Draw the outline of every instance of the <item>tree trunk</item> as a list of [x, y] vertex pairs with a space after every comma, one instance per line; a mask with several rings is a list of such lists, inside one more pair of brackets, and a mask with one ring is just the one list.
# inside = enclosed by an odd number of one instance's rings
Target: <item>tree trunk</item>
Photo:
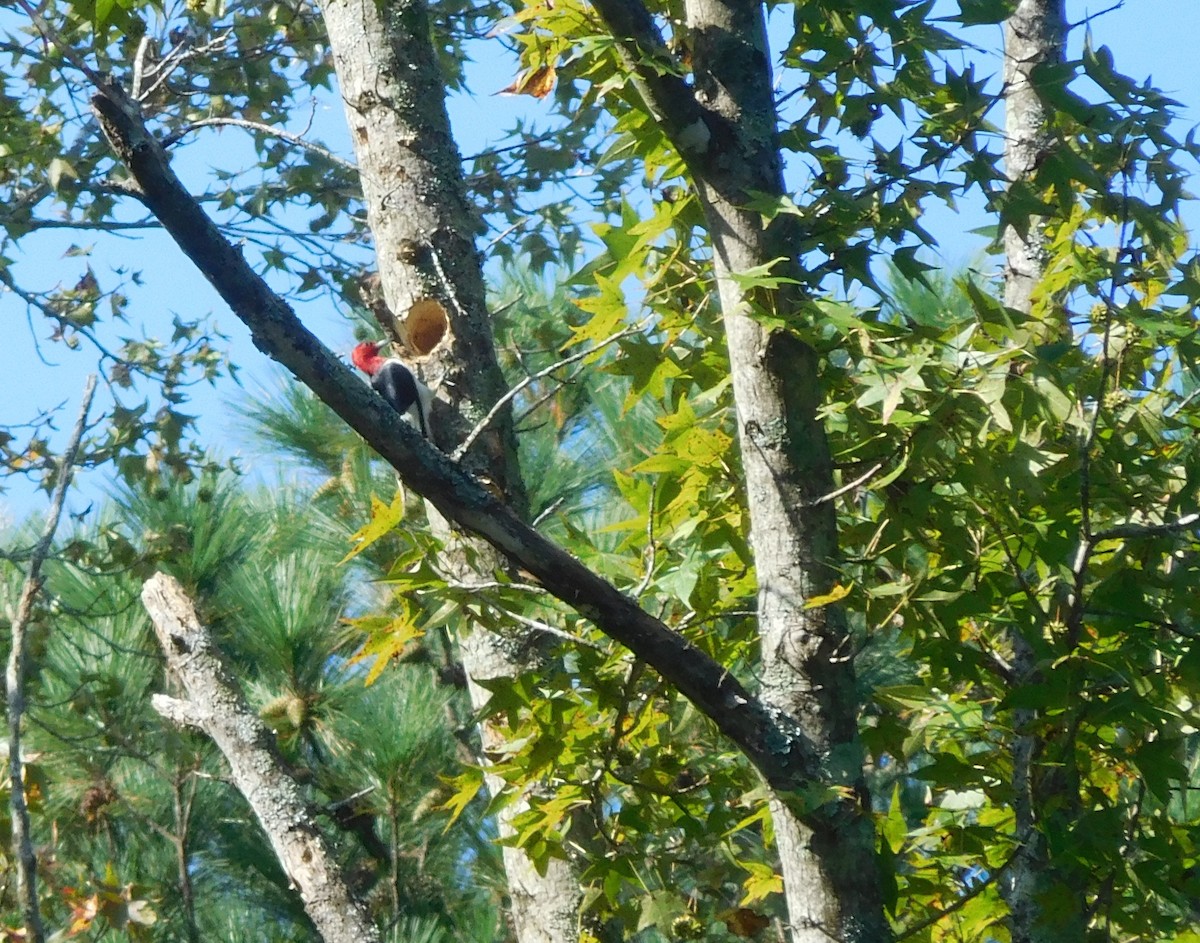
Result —
[[[479, 256], [473, 243], [480, 221], [468, 201], [444, 103], [445, 89], [431, 41], [428, 13], [422, 0], [378, 4], [324, 0], [322, 7], [357, 158], [387, 308], [399, 315], [398, 335], [405, 338], [405, 315], [417, 301], [435, 300], [448, 320], [449, 332], [423, 364], [428, 380], [435, 380], [451, 409], [438, 413], [436, 441], [448, 453], [465, 438], [506, 390], [494, 349]], [[581, 887], [568, 861], [552, 860], [542, 875], [520, 848], [503, 847], [514, 929], [521, 943], [568, 943], [577, 939]], [[529, 650], [468, 623], [465, 611], [460, 649], [473, 706], [482, 710], [491, 694], [476, 682], [517, 677], [531, 669]], [[491, 482], [520, 512], [525, 504], [509, 410], [503, 410], [462, 460], [476, 475]], [[503, 557], [484, 542], [452, 534], [446, 522], [430, 507], [431, 524], [448, 548], [438, 563], [458, 583], [487, 578], [507, 565]], [[507, 805], [498, 817], [501, 836], [511, 835], [510, 820], [527, 806], [520, 801]], [[482, 726], [484, 753], [500, 736], [486, 721]], [[409, 347], [428, 354], [431, 347], [408, 336]], [[489, 777], [490, 789], [503, 784]]]
[[[1085, 939], [1087, 922], [1081, 876], [1052, 860], [1046, 841], [1047, 830], [1069, 834], [1079, 808], [1072, 730], [1053, 738], [1039, 727], [1038, 712], [1029, 708], [1013, 710], [1013, 804], [1017, 847], [1000, 886], [1010, 911], [1008, 922], [1013, 943], [1068, 943]], [[1011, 186], [1025, 186], [1055, 144], [1050, 109], [1042, 98], [1034, 72], [1040, 66], [1062, 63], [1066, 36], [1064, 0], [1021, 0], [1005, 25], [1005, 168]], [[1047, 240], [1043, 218], [1031, 217], [1004, 230], [1004, 304], [1029, 316], [1034, 313], [1035, 292], [1046, 271]], [[1025, 687], [1038, 683], [1038, 658], [1031, 641], [1017, 630], [1012, 633], [1014, 686]], [[1064, 326], [1046, 320], [1039, 330], [1046, 339], [1059, 335]], [[1049, 752], [1055, 755], [1046, 763], [1038, 760]], [[1045, 904], [1054, 899], [1052, 916]]]
[[295, 782], [285, 772], [274, 745], [274, 737], [244, 701], [220, 660], [186, 593], [174, 578], [159, 573], [143, 584], [142, 599], [153, 623], [170, 672], [182, 685], [187, 701], [155, 694], [152, 704], [158, 712], [176, 724], [198, 727], [213, 741], [228, 762], [232, 780], [245, 797], [266, 834], [286, 875], [299, 891], [310, 919], [325, 943], [372, 943], [381, 939], [377, 929], [353, 897], [311, 817]]
[[[1005, 170], [1010, 183], [1018, 184], [1030, 179], [1052, 146], [1053, 138], [1049, 125], [1050, 111], [1040, 95], [1032, 74], [1039, 65], [1062, 63], [1066, 33], [1064, 0], [1020, 0], [1014, 13], [1006, 22], [1004, 32], [1005, 44], [1004, 91], [1005, 111]], [[1033, 291], [1045, 272], [1046, 239], [1042, 220], [1033, 216], [1023, 228], [1009, 225], [1004, 232], [1005, 267], [1004, 298], [1006, 305], [1028, 314], [1031, 310]]]
[[[785, 800], [816, 795], [834, 769], [789, 714], [765, 703], [744, 687], [729, 670], [534, 529], [448, 457], [434, 449], [310, 333], [286, 303], [250, 268], [240, 251], [227, 241], [173, 172], [161, 145], [146, 128], [136, 104], [116, 84], [104, 83], [92, 100], [92, 109], [114, 151], [131, 175], [128, 185], [250, 330], [253, 345], [291, 372], [352, 427], [402, 475], [404, 482], [460, 527], [481, 538], [514, 563], [529, 571], [542, 586], [651, 666], [728, 736]], [[846, 814], [856, 826], [861, 817], [856, 802], [799, 811], [824, 835], [837, 836], [836, 813]], [[682, 100], [679, 116], [687, 122], [696, 114], [686, 106], [690, 98]]]
[[[761, 5], [718, 0], [687, 0], [697, 91], [701, 104], [726, 120], [728, 139], [716, 144], [723, 157], [697, 178], [710, 230], [730, 358], [757, 579], [764, 700], [789, 713], [835, 766], [831, 777], [864, 797], [854, 672], [843, 613], [837, 606], [805, 608], [807, 599], [828, 593], [836, 578], [837, 528], [834, 502], [819, 500], [835, 488], [826, 433], [816, 416], [822, 400], [815, 352], [785, 331], [768, 329], [752, 316], [753, 302], [731, 276], [793, 253], [762, 226], [761, 215], [740, 210], [753, 193], [784, 194], [767, 41]], [[777, 796], [771, 802], [782, 865], [792, 934], [796, 943], [884, 940], [890, 937], [879, 892], [873, 826], [867, 809], [838, 809], [823, 828], [802, 823]], [[802, 300], [794, 293], [778, 299], [784, 313]]]
[[[829, 593], [837, 575], [837, 528], [834, 503], [822, 499], [835, 489], [829, 446], [817, 414], [822, 400], [816, 353], [788, 331], [767, 327], [754, 317], [754, 305], [769, 306], [772, 314], [797, 318], [804, 299], [799, 291], [749, 295], [733, 276], [794, 254], [784, 229], [766, 229], [761, 214], [742, 209], [755, 196], [784, 194], [767, 36], [761, 5], [727, 0], [685, 0], [695, 90], [648, 64], [669, 55], [645, 8], [626, 0], [597, 0], [596, 6], [642, 81], [643, 95], [688, 164], [702, 202], [710, 235], [729, 351], [757, 577], [764, 701], [795, 719], [826, 761], [826, 775], [851, 795], [797, 815], [788, 796], [777, 792], [771, 801], [793, 936], [797, 943], [888, 940], [892, 936], [884, 914], [857, 729], [858, 704], [844, 614], [838, 606], [806, 607], [806, 600]], [[797, 264], [784, 260], [773, 274], [798, 276]]]

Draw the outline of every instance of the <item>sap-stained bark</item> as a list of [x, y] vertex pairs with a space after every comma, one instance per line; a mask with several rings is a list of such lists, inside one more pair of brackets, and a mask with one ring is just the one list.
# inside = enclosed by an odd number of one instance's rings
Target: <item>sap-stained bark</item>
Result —
[[553, 595], [567, 603], [654, 668], [735, 742], [774, 787], [799, 790], [818, 780], [822, 769], [814, 746], [786, 714], [757, 700], [723, 667], [562, 549], [523, 522], [519, 516], [442, 453], [433, 449], [306, 329], [287, 304], [273, 292], [224, 238], [172, 172], [159, 145], [143, 126], [137, 108], [120, 89], [109, 87], [93, 98], [93, 107], [110, 142], [140, 188], [142, 200], [250, 330], [255, 346], [287, 369], [337, 413], [400, 473], [406, 485], [431, 502], [448, 520], [481, 537], [535, 577]]
[[[321, 4], [358, 165], [385, 298], [390, 309], [402, 317], [415, 300], [435, 297], [449, 316], [449, 337], [425, 364], [451, 408], [440, 414], [438, 444], [452, 452], [505, 391], [495, 352], [480, 263], [473, 239], [481, 223], [468, 200], [445, 107], [445, 84], [439, 71], [424, 0], [398, 0], [383, 4], [346, 0], [322, 0]], [[553, 859], [541, 873], [520, 847], [502, 846], [513, 927], [520, 943], [572, 943], [577, 939], [582, 888], [569, 860]], [[534, 648], [464, 623], [459, 648], [473, 706], [482, 710], [491, 693], [479, 683], [529, 673]], [[509, 409], [502, 412], [463, 458], [466, 469], [483, 474], [520, 510], [525, 504]], [[489, 579], [506, 565], [502, 556], [480, 540], [449, 533], [445, 521], [431, 513], [431, 524], [445, 544], [438, 565], [458, 583]], [[528, 806], [524, 798], [505, 804], [497, 816], [501, 837], [513, 835], [511, 820]], [[499, 743], [500, 735], [487, 720], [480, 726], [485, 755]], [[493, 792], [504, 784], [489, 777]]]
[[[856, 797], [830, 806], [822, 819], [794, 816], [779, 794], [772, 801], [793, 936], [796, 941], [882, 941], [892, 936], [883, 914], [872, 824], [865, 805], [854, 674], [844, 615], [837, 606], [806, 608], [807, 599], [827, 593], [836, 577], [838, 557], [835, 507], [822, 497], [835, 489], [825, 430], [818, 419], [821, 397], [816, 353], [788, 332], [768, 328], [751, 316], [751, 300], [733, 278], [738, 273], [796, 255], [781, 231], [766, 231], [760, 214], [741, 209], [756, 196], [784, 194], [767, 38], [761, 5], [731, 0], [685, 0], [695, 91], [657, 67], [655, 60], [668, 54], [639, 0], [593, 0], [641, 80], [645, 97], [688, 165], [705, 210], [726, 331], [737, 412], [757, 578], [764, 700], [797, 720], [826, 760], [826, 775]], [[778, 311], [792, 317], [803, 298], [780, 291], [774, 302]], [[785, 261], [774, 274], [801, 274]]]
[[299, 788], [285, 772], [272, 735], [245, 702], [214, 649], [208, 632], [200, 623], [191, 600], [173, 578], [159, 572], [144, 584], [142, 597], [167, 660], [169, 674], [178, 681], [188, 699], [179, 700], [157, 694], [153, 707], [172, 722], [196, 727], [212, 739], [229, 763], [231, 778], [251, 806], [290, 881], [298, 888], [310, 919], [326, 943], [371, 943], [380, 939], [377, 929], [350, 893], [305, 806]]

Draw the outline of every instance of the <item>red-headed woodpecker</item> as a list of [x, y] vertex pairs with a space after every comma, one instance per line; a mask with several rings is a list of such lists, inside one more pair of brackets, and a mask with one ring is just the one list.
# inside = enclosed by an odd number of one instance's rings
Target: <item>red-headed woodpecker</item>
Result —
[[430, 439], [430, 411], [433, 395], [431, 391], [416, 379], [412, 371], [400, 359], [383, 357], [378, 354], [381, 343], [365, 342], [357, 345], [352, 351], [351, 358], [354, 365], [367, 374], [374, 390], [409, 422], [414, 422], [424, 438]]

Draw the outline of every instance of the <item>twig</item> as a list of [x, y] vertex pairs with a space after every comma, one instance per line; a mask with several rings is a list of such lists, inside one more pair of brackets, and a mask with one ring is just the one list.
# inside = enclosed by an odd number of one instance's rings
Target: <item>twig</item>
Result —
[[912, 926], [903, 929], [896, 934], [896, 941], [902, 941], [932, 926], [963, 907], [984, 891], [996, 883], [999, 878], [1014, 862], [1016, 858], [1015, 852], [1012, 856], [986, 878], [980, 881], [960, 896], [951, 904]]
[[16, 3], [29, 18], [48, 46], [53, 45], [59, 54], [87, 77], [90, 82], [98, 87], [104, 84], [104, 76], [88, 65], [84, 59], [74, 49], [70, 42], [64, 39], [37, 9], [25, 0], [16, 0]]
[[517, 582], [488, 581], [467, 583], [461, 581], [447, 580], [447, 586], [452, 589], [473, 592], [485, 590], [514, 590], [542, 595], [546, 594], [547, 590], [543, 587], [532, 584]]
[[430, 257], [444, 290], [454, 306], [460, 317], [465, 320], [469, 317], [459, 301], [453, 284], [449, 279], [441, 264], [439, 255], [432, 242], [428, 242], [425, 247], [429, 250]]
[[878, 462], [862, 475], [850, 482], [812, 501], [805, 503], [804, 507], [812, 508], [833, 500], [865, 483], [883, 468], [883, 462]]
[[9, 731], [9, 765], [13, 852], [18, 864], [18, 895], [27, 932], [33, 943], [44, 943], [44, 933], [37, 901], [36, 874], [37, 861], [32, 845], [29, 815], [24, 792], [21, 750], [21, 728], [25, 707], [24, 687], [27, 651], [27, 628], [32, 616], [34, 601], [42, 585], [41, 570], [58, 527], [67, 491], [80, 448], [95, 390], [97, 378], [94, 373], [87, 378], [77, 421], [71, 438], [59, 464], [59, 472], [42, 536], [34, 548], [16, 614], [11, 624], [11, 648], [6, 671], [7, 715]]
[[361, 798], [375, 791], [377, 786], [368, 786], [340, 800], [324, 805], [320, 810], [326, 813], [331, 813], [352, 804]]
[[326, 148], [310, 141], [300, 135], [259, 122], [238, 118], [212, 117], [194, 121], [165, 137], [162, 143], [164, 147], [170, 147], [192, 131], [205, 127], [216, 126], [228, 126], [237, 127], [273, 136], [321, 156], [345, 170], [357, 174], [359, 169], [353, 162], [349, 161]]
[[537, 515], [531, 523], [531, 527], [535, 529], [548, 518], [552, 515], [566, 502], [566, 496], [559, 496]]
[[452, 457], [455, 461], [459, 461], [478, 437], [484, 432], [500, 412], [524, 389], [539, 379], [549, 375], [562, 367], [586, 358], [619, 339], [641, 329], [644, 322], [621, 329], [588, 349], [568, 356], [525, 378], [516, 384], [500, 398], [455, 451]]
[[[1069, 647], [1073, 649], [1077, 646], [1082, 626], [1086, 573], [1095, 541], [1092, 529], [1092, 511], [1091, 478], [1092, 452], [1097, 442], [1105, 392], [1114, 370], [1111, 342], [1114, 319], [1117, 308], [1116, 296], [1122, 247], [1129, 245], [1130, 222], [1127, 210], [1123, 210], [1124, 217], [1119, 224], [1112, 272], [1107, 289], [1102, 298], [1104, 309], [1104, 322], [1101, 343], [1101, 369], [1095, 396], [1095, 404], [1087, 432], [1081, 443], [1079, 468], [1080, 532], [1076, 555], [1072, 565], [1072, 584], [1066, 599], [1067, 614], [1065, 618]], [[1126, 172], [1122, 177], [1122, 207], [1128, 207], [1129, 176]]]
[[506, 609], [504, 610], [505, 616], [527, 627], [571, 642], [601, 652], [606, 651], [603, 647], [595, 643], [543, 622], [529, 618]]
[[[145, 59], [148, 49], [148, 38], [144, 36], [138, 50], [138, 59], [135, 65], [134, 81], [131, 85], [130, 95], [135, 101], [146, 102], [167, 82], [178, 67], [188, 60], [210, 53], [223, 51], [227, 46], [233, 33], [233, 29], [225, 29], [209, 42], [196, 46], [188, 39], [177, 45], [148, 69], [145, 68]], [[145, 83], [150, 78], [153, 82], [147, 87]]]
[[147, 32], [139, 41], [134, 58], [134, 66], [130, 86], [130, 96], [139, 101], [142, 97], [142, 88], [145, 71], [145, 65], [151, 41], [151, 36]]
[[1092, 543], [1112, 539], [1146, 538], [1169, 535], [1187, 529], [1200, 522], [1200, 513], [1191, 513], [1181, 517], [1174, 521], [1157, 524], [1144, 524], [1130, 523], [1120, 524], [1096, 533], [1092, 534]]

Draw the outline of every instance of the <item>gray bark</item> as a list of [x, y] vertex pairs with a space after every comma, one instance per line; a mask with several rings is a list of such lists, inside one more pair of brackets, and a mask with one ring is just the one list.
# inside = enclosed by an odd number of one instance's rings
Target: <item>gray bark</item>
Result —
[[[1064, 0], [1020, 0], [1013, 14], [1005, 23], [1004, 97], [1005, 107], [1005, 169], [1009, 181], [1018, 183], [1031, 177], [1053, 144], [1049, 110], [1039, 93], [1033, 74], [1039, 65], [1061, 63], [1066, 36]], [[1044, 273], [1046, 239], [1042, 220], [1034, 217], [1021, 227], [1009, 226], [1004, 233], [1005, 266], [1004, 299], [1007, 306], [1029, 313], [1033, 291]]]
[[22, 727], [25, 711], [25, 685], [28, 644], [27, 631], [33, 616], [33, 607], [42, 585], [41, 571], [58, 528], [67, 491], [72, 478], [93, 398], [97, 377], [91, 374], [86, 382], [76, 423], [66, 449], [59, 463], [58, 474], [43, 532], [31, 553], [29, 568], [11, 625], [10, 652], [6, 667], [5, 682], [13, 856], [17, 865], [17, 895], [26, 934], [35, 943], [42, 943], [45, 937], [37, 896], [37, 860], [32, 841], [30, 820], [24, 787], [22, 751]]
[[534, 577], [547, 590], [636, 654], [686, 697], [743, 751], [769, 784], [781, 790], [800, 790], [819, 783], [824, 772], [816, 748], [788, 716], [756, 699], [723, 665], [719, 664], [536, 530], [446, 455], [434, 449], [309, 332], [286, 303], [271, 290], [220, 232], [175, 176], [159, 143], [146, 129], [137, 106], [118, 86], [104, 85], [91, 101], [106, 137], [132, 177], [128, 184], [251, 332], [253, 345], [291, 372], [351, 426], [401, 475], [406, 485], [432, 503], [447, 520], [480, 537]]
[[212, 739], [229, 764], [231, 779], [246, 799], [267, 836], [285, 873], [301, 895], [307, 914], [326, 943], [372, 943], [381, 939], [377, 929], [351, 894], [305, 805], [298, 785], [287, 775], [274, 744], [274, 737], [245, 702], [235, 683], [224, 667], [188, 596], [175, 579], [160, 572], [143, 584], [142, 599], [154, 625], [171, 677], [177, 680], [187, 697], [186, 701], [156, 694], [151, 703], [161, 715], [178, 725], [196, 727]]
[[[1013, 802], [1017, 847], [999, 885], [1010, 911], [1008, 922], [1013, 943], [1069, 943], [1086, 938], [1086, 905], [1079, 877], [1051, 860], [1043, 832], [1048, 825], [1064, 834], [1069, 832], [1079, 804], [1078, 788], [1074, 775], [1070, 732], [1061, 733], [1061, 742], [1052, 746], [1038, 729], [1038, 712], [1024, 708], [1013, 711]], [[1050, 109], [1042, 97], [1035, 73], [1039, 66], [1062, 63], [1066, 36], [1064, 0], [1021, 0], [1005, 25], [1005, 169], [1011, 186], [1020, 186], [1033, 178], [1040, 164], [1055, 145]], [[1043, 218], [1033, 217], [1004, 229], [1004, 304], [1027, 315], [1033, 313], [1036, 290], [1045, 273], [1048, 247]], [[1027, 686], [1038, 683], [1038, 658], [1031, 644], [1018, 630], [1012, 634], [1014, 685]], [[1052, 892], [1057, 903], [1053, 917], [1046, 913], [1042, 905]], [[1055, 336], [1062, 328], [1058, 324], [1046, 322], [1041, 329], [1045, 336]], [[1057, 756], [1051, 763], [1038, 762], [1049, 747]]]
[[[765, 228], [760, 214], [741, 209], [757, 194], [784, 195], [765, 23], [761, 6], [728, 0], [686, 0], [695, 93], [677, 78], [646, 65], [668, 55], [646, 10], [635, 0], [596, 0], [596, 7], [640, 75], [645, 99], [686, 161], [702, 201], [711, 238], [730, 359], [751, 522], [751, 539], [759, 585], [758, 607], [764, 701], [797, 720], [826, 762], [825, 776], [858, 798], [830, 802], [817, 814], [795, 815], [786, 795], [776, 792], [772, 805], [794, 941], [884, 941], [892, 936], [882, 909], [872, 825], [863, 782], [854, 675], [844, 615], [839, 607], [804, 608], [807, 599], [827, 593], [835, 580], [838, 555], [835, 507], [823, 497], [835, 489], [829, 445], [817, 414], [822, 398], [816, 353], [787, 331], [767, 328], [752, 314], [753, 303], [771, 303], [776, 311], [794, 317], [803, 301], [799, 292], [782, 291], [773, 299], [749, 297], [732, 276], [775, 259], [795, 257], [784, 230]], [[793, 263], [783, 262], [777, 274], [800, 275]]]
[[[348, 0], [322, 0], [322, 8], [358, 162], [387, 310], [401, 316], [394, 332], [404, 337], [403, 316], [417, 300], [434, 299], [444, 308], [450, 332], [422, 363], [428, 380], [437, 381], [450, 408], [439, 414], [437, 442], [447, 453], [460, 444], [506, 390], [496, 357], [479, 258], [473, 241], [481, 223], [467, 199], [458, 155], [445, 109], [445, 88], [430, 38], [430, 26], [424, 0], [400, 0], [382, 5]], [[512, 924], [520, 943], [570, 943], [578, 938], [578, 912], [583, 892], [569, 861], [553, 859], [540, 874], [520, 847], [502, 848], [509, 888]], [[459, 646], [473, 707], [482, 710], [491, 694], [477, 681], [517, 677], [530, 670], [530, 648], [466, 624]], [[520, 510], [525, 503], [508, 408], [493, 419], [464, 457], [465, 467], [488, 480]], [[431, 523], [448, 549], [438, 562], [455, 581], [468, 584], [505, 567], [504, 557], [483, 542], [453, 535], [441, 515], [430, 513]], [[507, 805], [497, 817], [501, 836], [512, 835], [511, 819], [528, 805], [522, 800]], [[482, 723], [484, 754], [498, 734]], [[489, 788], [496, 792], [503, 783], [489, 776]]]

